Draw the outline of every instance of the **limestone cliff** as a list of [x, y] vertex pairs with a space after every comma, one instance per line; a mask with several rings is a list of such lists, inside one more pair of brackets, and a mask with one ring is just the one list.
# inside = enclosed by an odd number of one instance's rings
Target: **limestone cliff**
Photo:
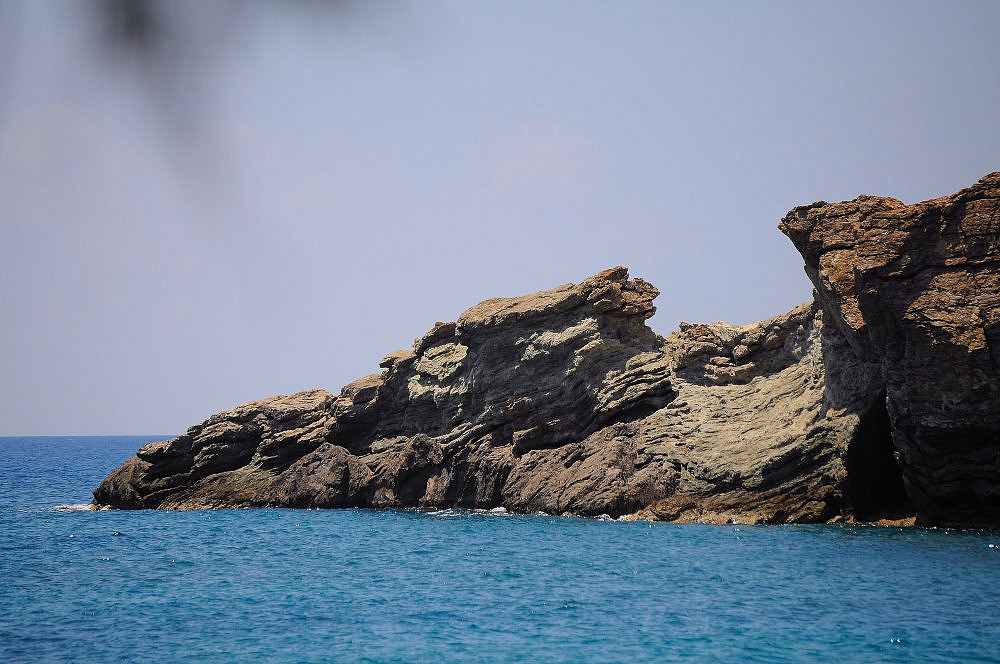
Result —
[[464, 312], [455, 322], [438, 323], [409, 350], [393, 352], [381, 361], [382, 372], [351, 383], [336, 396], [320, 390], [259, 401], [214, 416], [173, 440], [147, 444], [96, 488], [94, 504], [125, 508], [191, 508], [240, 506], [505, 507], [513, 511], [645, 517], [680, 521], [807, 522], [917, 516], [926, 522], [997, 524], [998, 475], [995, 340], [996, 271], [997, 174], [956, 196], [907, 207], [889, 199], [861, 198], [837, 205], [817, 204], [791, 211], [781, 226], [803, 254], [819, 298], [771, 320], [747, 326], [686, 324], [664, 339], [646, 327], [657, 289], [618, 266], [586, 280], [523, 297], [488, 300]]

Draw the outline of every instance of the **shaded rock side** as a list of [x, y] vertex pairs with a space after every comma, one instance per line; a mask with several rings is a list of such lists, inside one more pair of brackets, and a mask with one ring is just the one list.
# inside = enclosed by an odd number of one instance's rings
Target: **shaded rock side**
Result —
[[893, 441], [908, 493], [923, 522], [950, 525], [1000, 525], [1000, 232], [1000, 173], [994, 173], [954, 195], [907, 206], [892, 198], [864, 196], [838, 204], [818, 203], [793, 209], [779, 225], [804, 257], [805, 267], [828, 319], [846, 339], [858, 359], [878, 366], [887, 396], [887, 414]]
[[[877, 487], [902, 485], [887, 440], [880, 366], [857, 355], [815, 304], [802, 305], [786, 315], [745, 327], [724, 324], [686, 325], [665, 339], [646, 327], [658, 290], [619, 266], [583, 281], [527, 296], [488, 300], [464, 312], [455, 322], [438, 323], [409, 350], [393, 352], [381, 360], [382, 373], [352, 382], [336, 396], [317, 390], [255, 402], [216, 415], [173, 440], [147, 444], [96, 488], [94, 504], [123, 508], [194, 508], [252, 506], [327, 507], [505, 507], [513, 511], [590, 515], [630, 515], [672, 520], [779, 522], [867, 518], [899, 499], [899, 493]], [[862, 459], [869, 472], [850, 474], [851, 459]]]

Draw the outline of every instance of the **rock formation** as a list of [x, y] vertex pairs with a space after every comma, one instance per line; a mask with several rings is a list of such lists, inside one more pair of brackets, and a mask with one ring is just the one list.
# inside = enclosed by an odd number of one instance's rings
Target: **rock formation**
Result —
[[462, 313], [456, 322], [438, 323], [409, 350], [392, 353], [381, 360], [382, 373], [356, 380], [335, 396], [321, 390], [253, 402], [213, 416], [176, 439], [147, 444], [95, 489], [95, 505], [121, 508], [292, 507], [505, 507], [511, 511], [642, 517], [680, 521], [809, 522], [915, 517], [926, 523], [986, 525], [1000, 523], [1000, 411], [997, 400], [1000, 329], [997, 234], [1000, 173], [954, 196], [910, 206], [885, 198], [861, 197], [850, 202], [795, 208], [780, 225], [803, 255], [818, 297], [788, 313], [750, 326], [687, 324], [663, 339], [645, 325], [659, 291], [620, 266], [574, 284], [522, 297], [488, 300]]
[[907, 206], [895, 199], [864, 196], [839, 204], [818, 203], [793, 209], [779, 225], [803, 256], [825, 315], [847, 340], [856, 356], [877, 366], [886, 391], [892, 438], [909, 497], [925, 522], [960, 525], [1000, 524], [1000, 173], [994, 173], [954, 195]]

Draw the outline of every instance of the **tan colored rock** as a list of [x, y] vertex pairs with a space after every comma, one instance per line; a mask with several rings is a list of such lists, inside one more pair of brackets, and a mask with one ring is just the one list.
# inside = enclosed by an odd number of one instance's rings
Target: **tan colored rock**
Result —
[[806, 272], [816, 287], [818, 299], [859, 356], [879, 365], [886, 388], [893, 440], [910, 494], [924, 522], [964, 525], [1000, 523], [1000, 193], [1000, 173], [994, 173], [954, 195], [907, 206], [894, 199], [865, 196], [839, 204], [818, 203], [793, 209], [779, 225], [806, 259]]

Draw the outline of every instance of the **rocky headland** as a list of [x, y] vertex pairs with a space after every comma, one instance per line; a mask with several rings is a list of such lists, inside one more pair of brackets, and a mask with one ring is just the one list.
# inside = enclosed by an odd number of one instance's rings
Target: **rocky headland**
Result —
[[94, 492], [95, 507], [179, 509], [255, 506], [316, 507], [504, 507], [511, 511], [688, 521], [757, 523], [880, 521], [961, 526], [1000, 526], [1000, 172], [952, 196], [907, 206], [894, 199], [865, 196], [834, 205], [822, 202], [793, 209], [779, 225], [802, 255], [816, 298], [785, 314], [751, 325], [685, 324], [664, 339], [646, 326], [658, 289], [618, 266], [583, 281], [521, 297], [486, 300], [461, 314], [455, 322], [437, 323], [408, 350], [395, 351], [381, 361], [382, 372], [350, 383], [337, 396], [320, 389], [253, 402], [213, 416], [172, 440], [150, 443], [108, 476]]

